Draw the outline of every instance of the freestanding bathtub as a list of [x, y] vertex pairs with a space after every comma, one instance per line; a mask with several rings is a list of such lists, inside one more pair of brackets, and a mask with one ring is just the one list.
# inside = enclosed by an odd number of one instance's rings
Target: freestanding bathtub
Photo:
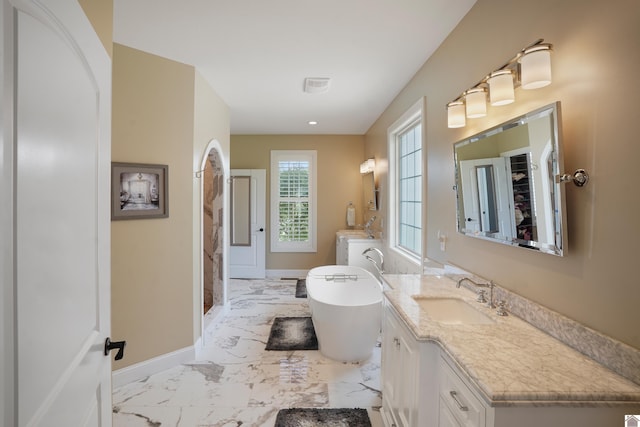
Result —
[[318, 339], [319, 349], [322, 354], [332, 359], [348, 362], [364, 360], [370, 356], [380, 333], [382, 313], [382, 286], [375, 276], [365, 269], [355, 266], [330, 265], [313, 268], [308, 273], [306, 281], [308, 302], [310, 307], [314, 327]]

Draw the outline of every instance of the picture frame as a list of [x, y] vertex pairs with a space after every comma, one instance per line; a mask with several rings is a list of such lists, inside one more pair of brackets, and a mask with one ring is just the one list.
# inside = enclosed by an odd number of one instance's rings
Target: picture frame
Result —
[[169, 217], [168, 190], [168, 165], [112, 162], [111, 173], [111, 220], [142, 219], [165, 218]]

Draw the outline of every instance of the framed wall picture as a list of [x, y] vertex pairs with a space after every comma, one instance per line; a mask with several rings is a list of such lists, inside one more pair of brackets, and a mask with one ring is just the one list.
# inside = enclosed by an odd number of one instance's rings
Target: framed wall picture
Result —
[[111, 216], [112, 220], [135, 219], [164, 218], [169, 217], [168, 200], [168, 165], [162, 165], [112, 162], [112, 187]]

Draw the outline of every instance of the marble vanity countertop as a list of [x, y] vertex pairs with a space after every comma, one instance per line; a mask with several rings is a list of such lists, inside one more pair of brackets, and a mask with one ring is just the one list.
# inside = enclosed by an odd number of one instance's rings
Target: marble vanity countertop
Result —
[[364, 241], [378, 240], [377, 235], [379, 233], [374, 233], [374, 238], [369, 238], [365, 230], [361, 229], [347, 229], [345, 230], [340, 230], [336, 232], [336, 238], [339, 240], [345, 239], [354, 240], [366, 240]]
[[[599, 406], [628, 405], [640, 407], [640, 386], [632, 382], [513, 315], [503, 317], [495, 314], [495, 310], [475, 301], [476, 295], [463, 287], [456, 289], [454, 280], [441, 276], [385, 275], [383, 279], [391, 289], [384, 292], [386, 299], [397, 311], [417, 340], [437, 342], [440, 346], [469, 378], [492, 406], [550, 405], [557, 406]], [[490, 324], [447, 324], [434, 321], [419, 306], [411, 296], [419, 294], [424, 297], [450, 297], [461, 298], [495, 321]]]

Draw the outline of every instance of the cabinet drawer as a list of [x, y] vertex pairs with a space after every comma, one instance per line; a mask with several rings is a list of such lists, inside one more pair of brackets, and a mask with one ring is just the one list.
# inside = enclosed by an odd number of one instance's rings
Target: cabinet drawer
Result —
[[442, 358], [440, 358], [439, 365], [439, 392], [441, 401], [449, 407], [451, 413], [458, 421], [461, 426], [468, 427], [485, 427], [486, 408], [479, 398], [475, 396], [471, 390], [449, 364]]

